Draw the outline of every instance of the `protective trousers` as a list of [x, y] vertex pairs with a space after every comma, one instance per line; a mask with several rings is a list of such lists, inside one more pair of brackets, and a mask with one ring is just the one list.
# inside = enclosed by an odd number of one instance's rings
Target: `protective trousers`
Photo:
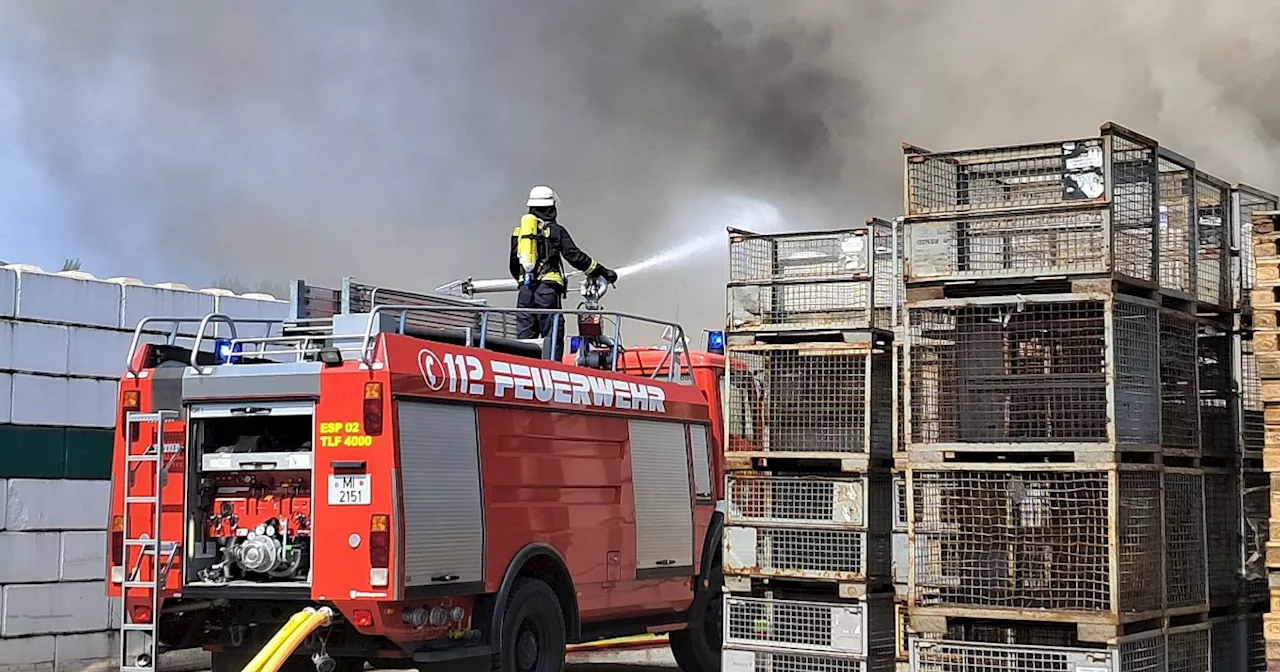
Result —
[[[544, 357], [550, 355], [550, 359], [559, 360], [562, 356], [565, 327], [563, 316], [550, 314], [516, 314], [517, 339], [547, 338], [551, 336], [554, 325], [558, 322], [557, 337], [553, 343], [544, 344]], [[553, 284], [536, 282], [520, 286], [516, 308], [551, 309], [559, 310], [562, 306], [562, 297], [560, 288]]]

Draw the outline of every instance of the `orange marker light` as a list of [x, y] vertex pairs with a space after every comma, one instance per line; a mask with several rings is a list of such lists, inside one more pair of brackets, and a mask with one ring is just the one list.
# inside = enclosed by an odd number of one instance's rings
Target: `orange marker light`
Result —
[[124, 390], [122, 394], [122, 409], [126, 411], [138, 411], [140, 408], [140, 390]]

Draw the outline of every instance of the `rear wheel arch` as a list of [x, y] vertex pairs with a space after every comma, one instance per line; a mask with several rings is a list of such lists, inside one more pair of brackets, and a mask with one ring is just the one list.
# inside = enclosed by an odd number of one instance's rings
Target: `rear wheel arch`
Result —
[[498, 591], [491, 604], [489, 639], [492, 646], [501, 647], [502, 621], [512, 592], [519, 578], [532, 578], [543, 581], [555, 592], [564, 614], [567, 639], [573, 643], [580, 637], [581, 627], [574, 584], [565, 562], [557, 550], [547, 544], [535, 543], [524, 547], [509, 563]]

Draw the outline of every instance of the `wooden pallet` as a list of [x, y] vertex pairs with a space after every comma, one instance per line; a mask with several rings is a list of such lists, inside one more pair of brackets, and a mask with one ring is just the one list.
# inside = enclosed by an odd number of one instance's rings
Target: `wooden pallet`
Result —
[[1265, 434], [1262, 468], [1271, 475], [1271, 508], [1268, 540], [1265, 550], [1265, 563], [1268, 569], [1268, 582], [1270, 590], [1270, 612], [1263, 615], [1263, 632], [1268, 669], [1280, 669], [1280, 534], [1280, 461], [1280, 213], [1256, 213], [1252, 220], [1253, 242], [1254, 285], [1250, 295], [1254, 344], [1258, 374], [1262, 382]]

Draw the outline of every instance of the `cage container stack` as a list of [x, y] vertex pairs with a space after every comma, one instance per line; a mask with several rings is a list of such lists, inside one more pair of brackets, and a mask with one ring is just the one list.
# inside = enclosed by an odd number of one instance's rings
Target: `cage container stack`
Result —
[[894, 381], [893, 377], [894, 267], [893, 226], [880, 219], [843, 230], [765, 235], [731, 229], [726, 348], [728, 367], [726, 470], [728, 504], [723, 549], [725, 584], [723, 665], [737, 669], [833, 669], [881, 672], [895, 669], [896, 629], [891, 561], [895, 495], [892, 479]]
[[1239, 388], [1232, 357], [1236, 329], [1231, 185], [1198, 170], [1194, 162], [1133, 131], [1107, 122], [1093, 138], [938, 153], [905, 144], [906, 424], [911, 669], [921, 672], [959, 672], [973, 669], [1155, 671], [1245, 670], [1234, 646], [1240, 637], [1240, 549]]
[[[1260, 208], [1253, 211], [1249, 228], [1251, 264], [1245, 264], [1245, 283], [1253, 281], [1249, 300], [1243, 311], [1246, 339], [1251, 333], [1252, 343], [1246, 340], [1242, 358], [1245, 383], [1242, 422], [1246, 450], [1243, 470], [1246, 544], [1245, 579], [1252, 586], [1264, 572], [1269, 589], [1269, 613], [1263, 614], [1264, 656], [1272, 670], [1280, 666], [1280, 543], [1269, 540], [1271, 531], [1280, 529], [1280, 507], [1272, 494], [1280, 491], [1280, 425], [1280, 306], [1280, 212]], [[1264, 493], [1269, 502], [1268, 526], [1257, 525], [1255, 517], [1260, 511]], [[1260, 443], [1263, 474], [1257, 473], [1253, 458]], [[1260, 554], [1264, 569], [1257, 567]], [[1254, 590], [1248, 590], [1249, 597], [1254, 597]]]

